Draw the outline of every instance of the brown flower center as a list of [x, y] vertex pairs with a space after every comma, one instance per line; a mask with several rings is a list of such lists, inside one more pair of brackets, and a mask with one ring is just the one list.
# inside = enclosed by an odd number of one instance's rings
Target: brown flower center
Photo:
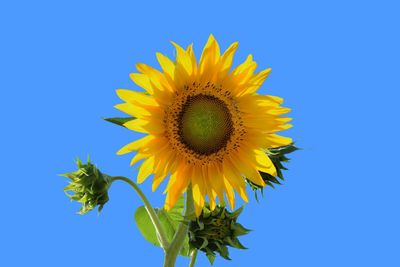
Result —
[[225, 103], [221, 100], [213, 96], [201, 94], [188, 97], [178, 117], [179, 133], [182, 142], [189, 148], [199, 154], [208, 155], [216, 152], [225, 147], [233, 131], [233, 126], [232, 117]]

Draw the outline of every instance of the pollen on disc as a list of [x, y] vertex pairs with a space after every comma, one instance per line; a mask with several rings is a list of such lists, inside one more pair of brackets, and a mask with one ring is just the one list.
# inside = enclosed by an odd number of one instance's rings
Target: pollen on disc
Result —
[[182, 110], [179, 121], [180, 137], [183, 143], [196, 153], [208, 155], [218, 151], [226, 145], [233, 130], [231, 115], [225, 103], [221, 100], [213, 96], [200, 94], [188, 98]]

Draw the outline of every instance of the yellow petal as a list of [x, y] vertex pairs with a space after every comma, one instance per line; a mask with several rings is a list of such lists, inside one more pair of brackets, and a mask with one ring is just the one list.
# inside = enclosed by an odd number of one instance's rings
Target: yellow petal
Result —
[[227, 179], [225, 177], [224, 180], [224, 184], [227, 197], [231, 210], [234, 210], [235, 204], [235, 198], [234, 191], [231, 185]]
[[245, 176], [251, 181], [257, 185], [264, 187], [265, 185], [265, 183], [262, 178], [259, 172], [253, 167], [249, 167], [249, 170], [251, 171], [245, 171], [249, 174]]
[[193, 196], [195, 207], [195, 212], [197, 217], [199, 217], [201, 213], [204, 206], [204, 200], [206, 192], [206, 190], [203, 179], [201, 176], [201, 172], [199, 170], [198, 172], [194, 172], [192, 178]]
[[[241, 111], [245, 113], [251, 114], [258, 113], [256, 114], [263, 113], [269, 113], [270, 110], [277, 108], [277, 109], [281, 108], [280, 105], [282, 103], [283, 99], [276, 97], [264, 95], [251, 94], [248, 94], [240, 96], [240, 101], [238, 101], [238, 105], [239, 105]], [[246, 90], [245, 88], [242, 90]]]
[[155, 175], [153, 179], [152, 186], [152, 191], [154, 192], [165, 179], [168, 176], [169, 170], [166, 166], [166, 161], [170, 160], [169, 155], [171, 154], [169, 144], [165, 144], [161, 149], [160, 147], [158, 154], [154, 155], [155, 159], [155, 163], [154, 167]]
[[232, 154], [231, 157], [235, 163], [237, 168], [241, 173], [245, 175], [245, 177], [252, 181], [254, 183], [261, 186], [265, 186], [265, 183], [262, 178], [255, 166], [255, 163], [248, 159], [246, 155], [242, 154], [238, 154], [236, 155]]
[[180, 163], [182, 162], [178, 160], [180, 159], [176, 151], [171, 149], [166, 149], [164, 155], [162, 155], [164, 159], [167, 159], [163, 167], [165, 171], [166, 172], [170, 173], [174, 173], [178, 170], [177, 165], [178, 167], [178, 162]]
[[[262, 111], [263, 113], [268, 114], [274, 115], [276, 116], [285, 114], [291, 111], [291, 109], [290, 108], [282, 107], [264, 107]], [[262, 105], [259, 106], [262, 107]]]
[[141, 160], [149, 157], [149, 155], [147, 154], [138, 152], [132, 159], [130, 163], [130, 166], [132, 166], [136, 163]]
[[291, 124], [280, 124], [282, 125], [278, 125], [277, 128], [276, 126], [273, 132], [276, 132], [286, 130], [294, 126]]
[[223, 179], [224, 179], [219, 167], [214, 164], [211, 163], [209, 167], [208, 168], [208, 175], [210, 182], [212, 186], [211, 190], [213, 195], [216, 194], [218, 197], [220, 202], [223, 202], [224, 200], [223, 194], [224, 192], [224, 186]]
[[153, 172], [154, 161], [154, 157], [150, 157], [144, 161], [140, 167], [137, 178], [137, 183], [139, 183], [139, 184], [145, 181], [148, 176]]
[[147, 130], [142, 127], [149, 123], [141, 119], [133, 119], [135, 120], [131, 120], [123, 124], [123, 126], [131, 130], [143, 133], [148, 133], [148, 130]]
[[260, 72], [253, 76], [254, 77], [249, 80], [249, 87], [241, 94], [252, 94], [256, 92], [264, 82], [265, 80], [269, 75], [272, 69], [270, 68], [269, 68]]
[[172, 181], [172, 184], [169, 183], [168, 188], [168, 193], [166, 197], [165, 208], [166, 210], [170, 210], [175, 204], [176, 202], [182, 195], [186, 190], [190, 179], [184, 175], [186, 171], [182, 171], [180, 172], [175, 172], [175, 173], [171, 175], [170, 181]]
[[134, 104], [139, 104], [151, 106], [156, 106], [157, 102], [152, 97], [148, 96], [141, 92], [138, 92], [130, 90], [123, 89], [119, 89], [115, 91], [119, 97], [126, 102], [128, 102]]
[[249, 55], [245, 61], [241, 64], [235, 68], [229, 76], [227, 76], [227, 81], [225, 81], [226, 85], [233, 89], [232, 90], [233, 95], [238, 96], [242, 94], [247, 88], [248, 81], [252, 78], [254, 72], [257, 66], [256, 62], [253, 61], [252, 55]]
[[200, 59], [199, 68], [200, 74], [207, 77], [211, 75], [215, 71], [214, 66], [219, 62], [220, 58], [220, 49], [218, 44], [213, 35], [211, 34], [204, 48]]
[[234, 55], [238, 47], [239, 43], [237, 42], [233, 43], [229, 46], [229, 47], [224, 53], [221, 57], [220, 64], [220, 70], [222, 78], [228, 73], [232, 65]]
[[148, 135], [142, 138], [128, 144], [121, 148], [117, 153], [119, 155], [120, 155], [135, 151], [146, 145], [149, 141], [151, 141], [153, 137]]
[[276, 147], [288, 145], [294, 142], [293, 141], [291, 138], [282, 136], [280, 135], [274, 134], [270, 134], [266, 136], [267, 141], [268, 139], [269, 146], [267, 147]]
[[175, 70], [175, 66], [174, 62], [164, 55], [158, 52], [157, 51], [156, 56], [161, 67], [165, 74], [167, 74], [173, 81], [174, 77]]
[[232, 71], [232, 75], [235, 76], [240, 76], [240, 78], [242, 78], [246, 77], [250, 78], [257, 66], [256, 62], [254, 62], [251, 54], [250, 54], [243, 63], [239, 65]]
[[229, 181], [230, 185], [238, 192], [242, 199], [246, 202], [248, 202], [248, 198], [246, 190], [245, 191], [246, 186], [244, 178], [242, 177], [240, 173], [236, 168], [234, 164], [233, 164], [229, 159], [224, 162], [223, 168], [224, 166], [224, 174], [225, 178]]
[[260, 99], [261, 100], [273, 102], [277, 104], [282, 104], [283, 102], [283, 98], [275, 96], [269, 95], [257, 95], [257, 99]]
[[174, 46], [176, 49], [177, 54], [176, 56], [177, 68], [181, 66], [183, 67], [183, 68], [189, 76], [192, 75], [193, 71], [191, 56], [180, 46], [174, 42], [171, 42]]
[[173, 92], [169, 90], [163, 90], [166, 88], [161, 88], [161, 86], [154, 84], [151, 80], [150, 83], [153, 89], [153, 96], [155, 100], [159, 105], [160, 106], [164, 106], [162, 107], [169, 106], [171, 103], [171, 99], [173, 96]]
[[136, 66], [137, 70], [143, 74], [144, 74], [150, 77], [152, 75], [158, 76], [158, 78], [162, 78], [162, 73], [158, 70], [146, 64], [142, 63], [137, 63]]
[[204, 182], [209, 201], [211, 211], [212, 210], [214, 210], [216, 206], [216, 197], [217, 195], [214, 190], [213, 192], [212, 189], [213, 185], [211, 180], [210, 179], [208, 170], [210, 166], [204, 165], [202, 167], [202, 174]]
[[197, 73], [197, 63], [195, 55], [193, 49], [193, 44], [192, 44], [188, 46], [186, 52], [187, 50], [187, 52], [190, 57], [192, 64], [193, 74], [196, 75]]
[[289, 128], [293, 126], [289, 124], [284, 124], [287, 122], [291, 120], [291, 118], [282, 117], [274, 116], [276, 115], [264, 114], [243, 114], [242, 118], [246, 126], [249, 130], [254, 129], [255, 129], [261, 132], [268, 134], [288, 129]]
[[159, 175], [155, 175], [154, 179], [153, 177], [152, 188], [153, 193], [165, 179], [168, 176], [165, 174], [157, 174]]
[[165, 129], [165, 128], [162, 123], [157, 123], [159, 119], [160, 118], [153, 118], [151, 122], [140, 119], [135, 119], [127, 122], [123, 124], [123, 126], [129, 129], [137, 132], [146, 133], [150, 133], [155, 135], [164, 133]]
[[151, 114], [148, 110], [139, 106], [128, 103], [121, 103], [123, 104], [118, 104], [114, 106], [117, 109], [134, 117], [141, 118], [145, 116], [150, 116]]
[[152, 88], [154, 92], [154, 86], [161, 90], [167, 90], [172, 91], [170, 84], [164, 75], [158, 70], [146, 64], [141, 63], [137, 63], [139, 64], [136, 64], [136, 68], [142, 73], [146, 75], [150, 80]]
[[139, 86], [143, 88], [150, 94], [154, 93], [153, 92], [153, 89], [151, 85], [150, 80], [146, 75], [137, 73], [131, 73], [130, 76], [131, 79]]
[[255, 155], [255, 159], [258, 165], [257, 164], [257, 169], [265, 173], [271, 174], [271, 175], [275, 176], [277, 175], [275, 166], [274, 165], [269, 157], [261, 150], [256, 149], [255, 151], [254, 149]]

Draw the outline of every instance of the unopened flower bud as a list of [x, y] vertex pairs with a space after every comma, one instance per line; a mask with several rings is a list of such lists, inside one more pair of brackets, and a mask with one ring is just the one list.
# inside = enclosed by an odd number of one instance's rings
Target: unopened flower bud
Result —
[[224, 206], [217, 206], [212, 212], [207, 205], [198, 218], [189, 222], [189, 241], [191, 248], [199, 249], [205, 253], [212, 264], [214, 260], [217, 252], [224, 258], [230, 260], [227, 246], [242, 249], [247, 249], [238, 241], [238, 236], [247, 234], [250, 230], [245, 228], [240, 224], [236, 222], [243, 209], [243, 207], [233, 212], [229, 212]]
[[86, 164], [83, 164], [79, 158], [77, 161], [78, 170], [74, 172], [67, 173], [61, 175], [70, 178], [70, 184], [64, 188], [65, 192], [70, 199], [80, 202], [82, 206], [79, 212], [80, 214], [84, 214], [92, 210], [98, 205], [98, 211], [100, 212], [109, 199], [108, 194], [108, 190], [111, 184], [111, 178], [107, 175], [100, 172], [89, 160]]

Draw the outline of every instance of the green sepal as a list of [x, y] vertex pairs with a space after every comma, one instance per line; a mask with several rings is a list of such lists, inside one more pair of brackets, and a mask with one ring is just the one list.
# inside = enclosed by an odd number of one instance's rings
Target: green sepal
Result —
[[[230, 256], [229, 258], [229, 253], [228, 249], [226, 245], [223, 245], [218, 242], [215, 243], [215, 244], [218, 248], [218, 252], [220, 256], [227, 260], [231, 260]], [[229, 245], [228, 243], [225, 244]]]
[[[160, 209], [155, 209], [156, 213], [160, 220], [162, 226], [165, 232], [168, 242], [171, 242], [179, 225], [183, 220], [182, 213], [184, 209], [184, 200], [182, 196], [177, 202], [173, 208], [169, 212], [162, 208]], [[156, 246], [161, 247], [157, 237], [156, 230], [144, 206], [141, 206], [136, 209], [134, 216], [135, 221], [138, 228], [142, 235], [147, 241]], [[189, 257], [189, 237], [187, 236], [184, 242], [184, 244], [179, 254], [183, 256]]]
[[203, 241], [202, 245], [198, 248], [200, 249], [203, 249], [207, 247], [208, 246], [208, 242], [207, 238], [201, 237], [199, 238], [203, 240]]
[[237, 238], [226, 237], [224, 240], [229, 246], [240, 249], [247, 249], [247, 248], [243, 246]]
[[136, 119], [135, 117], [129, 117], [123, 118], [119, 117], [115, 117], [113, 118], [103, 118], [104, 120], [115, 124], [121, 126], [125, 127], [124, 124], [129, 121]]
[[[230, 218], [234, 219], [235, 220], [240, 216], [244, 209], [244, 205], [242, 206], [236, 210], [234, 211], [230, 214]], [[221, 216], [225, 216], [225, 212], [224, 214]]]
[[252, 231], [251, 230], [244, 227], [239, 223], [236, 223], [232, 225], [231, 228], [233, 231], [235, 236], [240, 236], [248, 234], [248, 233]]
[[207, 254], [206, 252], [206, 257], [207, 257], [211, 265], [213, 265], [214, 262], [216, 257], [216, 254], [212, 252], [208, 252]]

